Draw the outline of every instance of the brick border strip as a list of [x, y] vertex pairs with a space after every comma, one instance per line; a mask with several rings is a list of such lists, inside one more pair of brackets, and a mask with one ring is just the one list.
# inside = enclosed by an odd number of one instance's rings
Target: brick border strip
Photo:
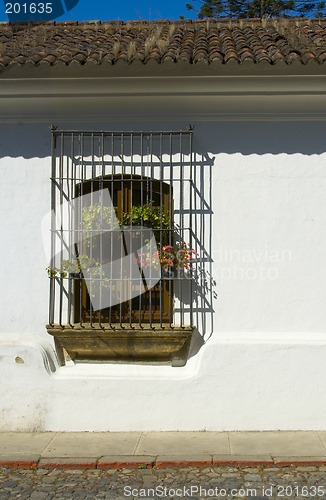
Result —
[[114, 455], [110, 456], [104, 456], [99, 459], [97, 465], [97, 469], [117, 469], [126, 468], [130, 469], [153, 468], [156, 463], [156, 456], [133, 456]]
[[239, 455], [232, 456], [228, 455], [213, 455], [213, 465], [218, 466], [218, 465], [223, 466], [253, 466], [251, 467], [260, 466], [271, 466], [275, 465], [273, 459], [271, 455], [259, 455], [255, 456]]
[[13, 456], [15, 455], [0, 455], [0, 468], [49, 469], [96, 469], [100, 470], [111, 469], [136, 469], [194, 467], [211, 467], [228, 466], [249, 467], [266, 466], [273, 467], [326, 466], [326, 457], [272, 457], [271, 455], [251, 456], [210, 455], [199, 455], [187, 456], [183, 455], [165, 456], [160, 455], [156, 456], [131, 456], [115, 455], [105, 456], [98, 458], [87, 457], [83, 458], [43, 458], [39, 455]]
[[0, 467], [5, 468], [15, 468], [32, 469], [36, 469], [40, 461], [41, 457], [40, 455], [0, 455]]
[[275, 467], [276, 466], [282, 467], [291, 466], [325, 466], [326, 464], [326, 457], [280, 457], [276, 457], [276, 455], [273, 459]]
[[188, 467], [192, 466], [197, 467], [203, 467], [212, 466], [213, 461], [212, 459], [212, 455], [208, 454], [202, 454], [200, 455], [194, 455], [190, 457], [189, 455], [183, 455], [177, 456], [173, 455], [167, 456], [159, 455], [156, 459], [156, 465], [155, 463], [156, 468], [181, 467]]

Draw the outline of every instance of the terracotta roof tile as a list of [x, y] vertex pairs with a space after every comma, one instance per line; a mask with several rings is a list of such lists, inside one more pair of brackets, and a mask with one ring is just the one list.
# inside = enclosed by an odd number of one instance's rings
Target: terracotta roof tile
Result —
[[126, 23], [118, 22], [85, 22], [49, 23], [17, 25], [0, 24], [0, 67], [29, 64], [36, 66], [42, 63], [52, 65], [60, 62], [67, 65], [74, 63], [82, 65], [88, 62], [113, 65], [120, 63], [133, 64], [136, 60], [146, 64], [152, 61], [161, 64], [168, 62], [183, 62], [194, 65], [198, 63], [215, 64], [243, 63], [248, 62], [255, 63], [266, 62], [273, 64], [280, 62], [290, 64], [295, 61], [304, 64], [314, 61], [320, 64], [326, 60], [326, 20], [322, 19], [232, 20], [218, 20], [186, 21], [156, 21], [152, 22], [138, 21]]

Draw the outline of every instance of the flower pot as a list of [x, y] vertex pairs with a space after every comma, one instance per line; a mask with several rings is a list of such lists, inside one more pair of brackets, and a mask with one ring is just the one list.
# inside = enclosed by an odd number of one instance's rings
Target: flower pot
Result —
[[193, 331], [193, 327], [187, 326], [183, 327], [157, 326], [141, 328], [137, 326], [132, 327], [128, 324], [123, 326], [119, 325], [115, 328], [101, 328], [97, 325], [93, 326], [87, 325], [83, 327], [79, 325], [75, 326], [47, 326], [48, 333], [54, 336], [58, 345], [67, 351], [73, 361], [97, 361], [133, 363], [138, 362], [169, 362], [174, 366], [184, 366], [187, 360]]

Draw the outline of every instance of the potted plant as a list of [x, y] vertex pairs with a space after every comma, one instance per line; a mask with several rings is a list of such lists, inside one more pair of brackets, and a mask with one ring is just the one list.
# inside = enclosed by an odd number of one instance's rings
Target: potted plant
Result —
[[[129, 212], [123, 212], [122, 217], [118, 218], [114, 209], [95, 205], [83, 208], [81, 224], [85, 243], [83, 247], [85, 253], [71, 259], [61, 261], [60, 267], [48, 267], [47, 271], [51, 279], [76, 281], [82, 283], [84, 273], [88, 273], [94, 281], [92, 288], [95, 294], [98, 286], [109, 286], [110, 278], [103, 273], [101, 262], [96, 257], [97, 234], [106, 228], [120, 230], [125, 226], [137, 228], [143, 226], [150, 228], [154, 234], [157, 244], [156, 252], [151, 252], [149, 241], [142, 241], [143, 245], [136, 256], [140, 270], [153, 265], [160, 265], [163, 280], [172, 277], [177, 273], [181, 274], [188, 270], [195, 251], [185, 242], [170, 244], [173, 239], [173, 228], [169, 214], [151, 203], [140, 206], [133, 206]], [[133, 323], [121, 324], [121, 320], [114, 323], [96, 322], [66, 325], [48, 325], [48, 332], [54, 336], [60, 348], [65, 350], [73, 360], [119, 361], [131, 362], [170, 361], [173, 366], [183, 366], [187, 359], [193, 330], [191, 326], [178, 327], [170, 324], [139, 324]]]
[[195, 251], [190, 245], [183, 241], [177, 242], [173, 245], [163, 245], [160, 249], [160, 260], [162, 271], [162, 275], [183, 277], [190, 268], [191, 261], [197, 253]]

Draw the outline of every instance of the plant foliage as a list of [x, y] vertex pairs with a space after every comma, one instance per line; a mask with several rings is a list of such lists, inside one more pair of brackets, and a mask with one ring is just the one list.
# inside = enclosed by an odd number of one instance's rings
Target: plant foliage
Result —
[[208, 18], [220, 18], [224, 17], [237, 18], [264, 18], [287, 17], [323, 17], [326, 13], [325, 1], [293, 0], [195, 0], [195, 3], [187, 3], [186, 8], [196, 12], [199, 19]]
[[[83, 232], [87, 248], [94, 251], [98, 241], [95, 237], [99, 232], [107, 230], [111, 231], [122, 230], [124, 226], [131, 227], [143, 226], [151, 228], [154, 234], [158, 250], [152, 254], [151, 248], [148, 240], [143, 240], [143, 248], [139, 251], [137, 259], [139, 266], [145, 267], [159, 263], [164, 270], [181, 268], [188, 269], [191, 260], [196, 252], [185, 242], [178, 242], [172, 246], [174, 227], [168, 212], [163, 211], [161, 207], [149, 203], [144, 205], [134, 205], [129, 212], [122, 212], [122, 220], [118, 219], [116, 207], [107, 207], [96, 204], [82, 208], [81, 228]], [[99, 261], [85, 254], [66, 260], [61, 260], [60, 267], [48, 266], [47, 271], [50, 277], [68, 278], [72, 274], [79, 275], [86, 272], [90, 274], [92, 280], [103, 280], [106, 287], [109, 279], [104, 275], [102, 267]]]

